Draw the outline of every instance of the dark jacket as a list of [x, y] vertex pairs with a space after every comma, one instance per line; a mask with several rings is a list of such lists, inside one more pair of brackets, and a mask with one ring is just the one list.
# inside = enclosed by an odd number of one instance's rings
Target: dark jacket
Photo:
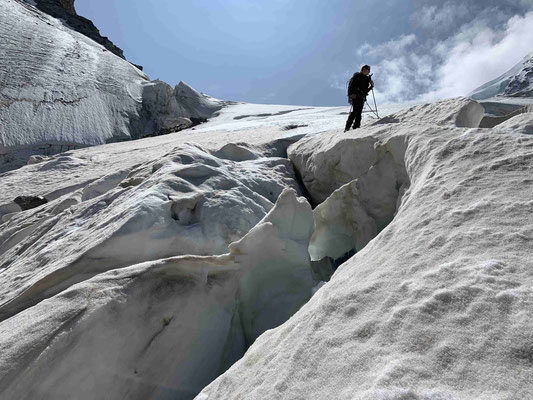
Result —
[[355, 95], [358, 97], [366, 97], [370, 91], [370, 83], [371, 79], [369, 75], [365, 76], [362, 72], [358, 72], [353, 75], [350, 81], [348, 92], [348, 96]]

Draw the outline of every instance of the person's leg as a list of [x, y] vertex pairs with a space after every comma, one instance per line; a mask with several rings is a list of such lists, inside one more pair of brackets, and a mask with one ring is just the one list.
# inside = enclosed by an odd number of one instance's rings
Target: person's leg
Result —
[[361, 123], [362, 116], [362, 112], [364, 107], [364, 99], [360, 98], [358, 98], [354, 100], [353, 109], [355, 120], [353, 125], [353, 129], [356, 129], [360, 127]]
[[354, 107], [352, 107], [347, 121], [345, 127], [345, 131], [350, 129], [351, 126], [353, 122], [356, 117], [356, 116], [355, 112]]

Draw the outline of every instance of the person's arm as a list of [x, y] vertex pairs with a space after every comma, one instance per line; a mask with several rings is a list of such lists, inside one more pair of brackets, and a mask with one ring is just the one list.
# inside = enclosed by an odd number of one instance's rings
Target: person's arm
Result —
[[368, 78], [368, 82], [366, 86], [367, 86], [366, 90], [365, 91], [365, 96], [369, 94], [369, 92], [373, 89], [374, 85], [374, 83], [372, 79], [370, 78]]

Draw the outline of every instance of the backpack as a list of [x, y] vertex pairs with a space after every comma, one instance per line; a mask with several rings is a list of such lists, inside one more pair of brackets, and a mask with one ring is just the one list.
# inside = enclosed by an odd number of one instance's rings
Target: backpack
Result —
[[351, 104], [353, 103], [352, 97], [351, 99], [349, 93], [350, 92], [350, 88], [352, 85], [354, 79], [357, 73], [357, 72], [353, 74], [353, 75], [347, 83], [347, 89], [348, 103]]
[[352, 85], [354, 78], [357, 73], [358, 72], [354, 73], [352, 77], [351, 77], [349, 81], [347, 81], [347, 94], [349, 97], [349, 90]]

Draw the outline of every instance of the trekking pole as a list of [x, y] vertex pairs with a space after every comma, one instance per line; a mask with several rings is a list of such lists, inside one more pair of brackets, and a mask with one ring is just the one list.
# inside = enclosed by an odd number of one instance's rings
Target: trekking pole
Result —
[[377, 107], [377, 105], [374, 92], [374, 91], [372, 86], [372, 91], [375, 107], [377, 118], [380, 119]]
[[377, 110], [372, 109], [372, 108], [368, 102], [368, 101], [365, 100], [366, 104], [371, 112], [375, 115], [377, 119], [380, 119], [378, 113], [377, 115]]

